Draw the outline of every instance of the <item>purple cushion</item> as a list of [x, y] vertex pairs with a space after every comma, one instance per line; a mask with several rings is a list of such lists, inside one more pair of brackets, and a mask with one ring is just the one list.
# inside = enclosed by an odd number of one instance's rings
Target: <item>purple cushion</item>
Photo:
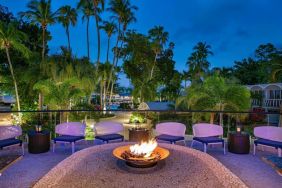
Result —
[[194, 137], [193, 140], [195, 140], [199, 142], [207, 144], [212, 143], [217, 143], [221, 142], [224, 143], [224, 140], [222, 138], [216, 137], [212, 136], [214, 137]]
[[271, 146], [277, 148], [275, 149], [280, 148], [282, 148], [282, 142], [274, 141], [266, 139], [258, 138], [260, 139], [255, 140], [254, 143], [256, 145], [260, 144], [263, 145]]
[[172, 143], [175, 143], [173, 142], [184, 140], [184, 137], [180, 136], [176, 136], [164, 134], [162, 134], [156, 137], [157, 141], [158, 140], [168, 141]]

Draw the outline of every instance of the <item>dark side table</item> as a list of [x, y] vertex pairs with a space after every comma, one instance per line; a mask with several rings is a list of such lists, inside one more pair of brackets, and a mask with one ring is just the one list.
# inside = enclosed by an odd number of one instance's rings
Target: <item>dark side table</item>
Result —
[[250, 150], [250, 137], [248, 133], [240, 132], [242, 133], [232, 132], [228, 134], [228, 148], [229, 152], [237, 154], [248, 154]]
[[131, 128], [133, 129], [129, 129], [129, 141], [135, 142], [148, 141], [149, 139], [150, 133], [149, 135], [149, 130], [144, 128]]
[[33, 131], [29, 131], [28, 134], [28, 149], [29, 153], [37, 154], [40, 153], [48, 152], [50, 148], [50, 132], [48, 131], [43, 131], [39, 132]]

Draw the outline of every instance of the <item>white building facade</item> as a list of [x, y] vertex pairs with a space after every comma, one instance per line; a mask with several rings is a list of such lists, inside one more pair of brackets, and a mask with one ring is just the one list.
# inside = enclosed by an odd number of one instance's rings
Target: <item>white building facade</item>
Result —
[[253, 108], [260, 107], [264, 108], [267, 111], [279, 111], [280, 108], [282, 104], [282, 83], [269, 83], [271, 84], [266, 84], [248, 85], [247, 87], [253, 94], [254, 95], [259, 97], [257, 99], [256, 97], [252, 99], [252, 106]]

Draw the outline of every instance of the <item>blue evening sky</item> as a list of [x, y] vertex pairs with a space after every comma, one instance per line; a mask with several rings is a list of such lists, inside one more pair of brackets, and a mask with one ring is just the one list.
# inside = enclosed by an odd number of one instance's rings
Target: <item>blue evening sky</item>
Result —
[[[212, 67], [232, 66], [235, 60], [240, 60], [245, 57], [252, 56], [256, 47], [260, 44], [271, 42], [277, 46], [281, 47], [282, 37], [282, 18], [281, 14], [282, 0], [131, 0], [132, 4], [136, 5], [139, 9], [136, 13], [137, 22], [129, 27], [145, 34], [151, 28], [156, 25], [162, 25], [169, 32], [170, 40], [175, 43], [174, 59], [176, 62], [176, 68], [180, 71], [188, 69], [185, 63], [195, 44], [200, 41], [204, 41], [211, 45], [214, 56], [209, 58]], [[70, 30], [72, 50], [78, 56], [86, 55], [86, 27], [80, 18], [78, 24]], [[51, 32], [53, 39], [48, 43], [52, 53], [58, 52], [61, 45], [66, 45], [67, 41], [65, 31], [61, 25], [57, 24], [48, 28]], [[20, 11], [26, 10], [26, 5], [29, 0], [0, 0], [0, 4], [6, 6], [15, 14]], [[91, 46], [91, 59], [96, 60], [96, 33], [94, 19], [92, 19], [90, 28]], [[76, 6], [78, 0], [52, 0], [52, 10], [58, 9], [61, 5], [67, 5]], [[105, 60], [106, 52], [106, 36], [103, 32], [102, 37], [102, 60]], [[123, 74], [120, 81], [122, 85], [127, 86], [130, 84]], [[108, 17], [110, 13], [105, 13], [104, 18]]]

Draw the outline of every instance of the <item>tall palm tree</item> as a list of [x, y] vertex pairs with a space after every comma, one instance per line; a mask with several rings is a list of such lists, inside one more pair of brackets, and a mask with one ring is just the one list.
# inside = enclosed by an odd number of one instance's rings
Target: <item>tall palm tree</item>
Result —
[[18, 92], [18, 88], [16, 78], [15, 76], [13, 67], [10, 56], [10, 49], [13, 48], [18, 51], [22, 53], [25, 57], [28, 57], [29, 53], [29, 51], [21, 42], [26, 38], [25, 34], [18, 30], [12, 23], [8, 24], [8, 25], [1, 22], [0, 23], [0, 49], [5, 49], [6, 54], [9, 65], [9, 67], [11, 74], [13, 80], [16, 98], [17, 106], [17, 110], [19, 111], [21, 110], [20, 105], [20, 101]]
[[[111, 12], [113, 14], [112, 19], [117, 20], [118, 25], [117, 30], [117, 38], [116, 43], [114, 49], [114, 55], [112, 64], [113, 64], [111, 72], [109, 79], [110, 80], [107, 87], [107, 90], [111, 87], [109, 86], [115, 84], [112, 80], [112, 78], [114, 74], [115, 68], [117, 67], [118, 59], [120, 54], [120, 50], [118, 50], [118, 46], [121, 39], [124, 35], [126, 31], [129, 24], [137, 21], [134, 15], [134, 10], [137, 10], [137, 7], [132, 5], [131, 4], [129, 0], [111, 0], [109, 3], [109, 7], [107, 10]], [[123, 40], [120, 46], [121, 48], [123, 44]]]
[[109, 57], [110, 41], [112, 34], [114, 34], [116, 31], [116, 24], [113, 22], [105, 21], [103, 26], [101, 26], [102, 30], [103, 28], [106, 33], [108, 37], [107, 48], [106, 61], [108, 62]]
[[168, 32], [165, 32], [163, 27], [161, 26], [155, 26], [153, 29], [149, 30], [149, 37], [152, 41], [152, 47], [155, 54], [155, 56], [152, 69], [151, 68], [150, 79], [152, 79], [157, 58], [164, 46], [168, 39]]
[[59, 13], [58, 20], [63, 26], [66, 30], [67, 37], [68, 41], [68, 50], [71, 51], [70, 40], [70, 36], [69, 27], [70, 25], [75, 26], [75, 25], [77, 22], [77, 14], [76, 9], [69, 6], [69, 5], [65, 5], [67, 6], [64, 6], [59, 9]]
[[55, 23], [55, 20], [57, 15], [57, 11], [53, 12], [51, 9], [51, 0], [33, 0], [28, 3], [27, 7], [29, 10], [25, 12], [20, 12], [19, 14], [21, 17], [25, 17], [30, 20], [32, 24], [40, 24], [42, 29], [42, 61], [44, 61], [46, 46], [46, 36], [47, 26]]
[[192, 74], [194, 79], [199, 79], [202, 74], [207, 72], [210, 65], [209, 61], [207, 59], [209, 55], [213, 55], [212, 51], [210, 50], [211, 48], [212, 47], [204, 42], [199, 42], [193, 49], [194, 51], [190, 56], [187, 61], [186, 63], [189, 67], [189, 70]]
[[100, 19], [101, 21], [99, 14], [100, 16], [100, 13], [104, 10], [105, 0], [93, 0], [93, 6], [95, 21], [96, 25], [97, 39], [97, 72], [98, 70], [98, 69], [100, 61], [100, 46], [101, 48], [100, 42], [101, 44], [100, 39], [100, 29], [99, 25]]
[[93, 4], [92, 0], [80, 0], [80, 2], [78, 4], [77, 8], [82, 10], [83, 14], [82, 18], [83, 22], [86, 18], [86, 27], [87, 43], [87, 56], [90, 61], [90, 49], [89, 32], [89, 25], [90, 17], [94, 15], [94, 11]]
[[116, 57], [118, 53], [117, 51], [118, 49], [118, 44], [121, 38], [121, 36], [124, 36], [124, 34], [120, 32], [124, 31], [125, 32], [128, 25], [129, 24], [136, 21], [136, 19], [134, 16], [133, 10], [137, 10], [137, 7], [131, 5], [129, 0], [111, 0], [109, 3], [109, 8], [106, 10], [110, 11], [113, 15], [111, 18], [118, 21], [117, 39], [116, 44], [114, 49], [115, 49], [113, 61], [113, 64], [115, 64], [117, 58]]

